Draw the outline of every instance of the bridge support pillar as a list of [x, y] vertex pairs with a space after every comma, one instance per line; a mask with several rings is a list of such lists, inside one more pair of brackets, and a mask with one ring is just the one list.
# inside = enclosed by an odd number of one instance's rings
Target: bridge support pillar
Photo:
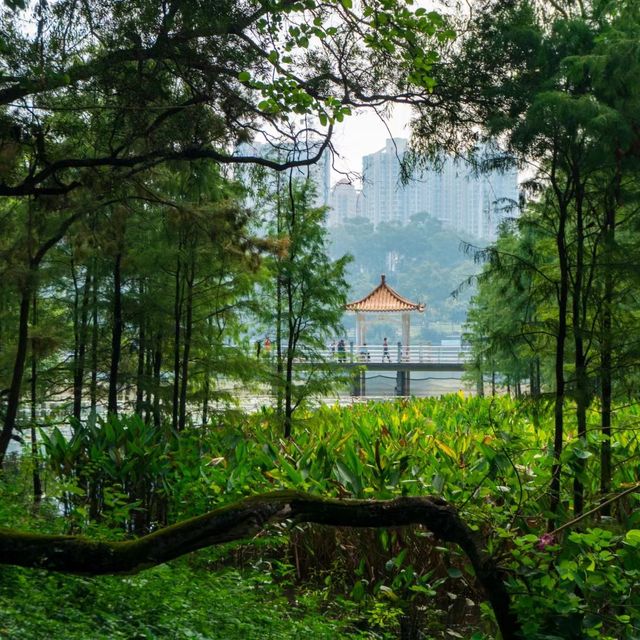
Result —
[[410, 371], [396, 371], [396, 385], [395, 389], [396, 395], [401, 396], [406, 396], [410, 395]]
[[353, 388], [352, 395], [358, 397], [362, 396], [366, 396], [366, 371], [358, 371], [355, 376], [353, 383]]

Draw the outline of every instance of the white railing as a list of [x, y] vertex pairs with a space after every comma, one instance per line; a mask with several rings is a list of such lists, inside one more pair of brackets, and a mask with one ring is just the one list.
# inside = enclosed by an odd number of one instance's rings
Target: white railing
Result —
[[387, 349], [381, 345], [357, 345], [348, 342], [343, 349], [330, 347], [322, 355], [327, 359], [347, 363], [359, 362], [366, 363], [414, 363], [437, 364], [464, 364], [470, 359], [470, 347], [421, 345], [402, 346], [398, 345], [389, 345]]

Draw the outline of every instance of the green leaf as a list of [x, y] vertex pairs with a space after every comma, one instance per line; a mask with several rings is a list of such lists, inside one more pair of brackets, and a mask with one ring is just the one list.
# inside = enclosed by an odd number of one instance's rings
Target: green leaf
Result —
[[361, 602], [365, 595], [365, 589], [364, 585], [362, 581], [358, 581], [355, 585], [351, 592], [351, 598], [356, 602]]
[[398, 595], [389, 587], [383, 584], [380, 588], [380, 592], [391, 600], [393, 601], [397, 601], [400, 599]]
[[631, 529], [626, 533], [625, 538], [626, 543], [632, 546], [640, 546], [640, 530], [636, 529]]
[[249, 72], [247, 71], [243, 71], [238, 74], [238, 80], [242, 82], [247, 82], [250, 80], [251, 76]]

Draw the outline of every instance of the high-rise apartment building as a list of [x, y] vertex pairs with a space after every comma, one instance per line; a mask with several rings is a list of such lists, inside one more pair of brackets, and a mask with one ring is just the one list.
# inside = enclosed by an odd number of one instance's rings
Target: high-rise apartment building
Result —
[[411, 215], [407, 213], [405, 201], [408, 194], [406, 186], [401, 184], [401, 159], [406, 151], [406, 139], [387, 139], [385, 148], [375, 153], [363, 157], [363, 215], [376, 225], [382, 222], [395, 222], [406, 223]]
[[331, 191], [329, 202], [330, 209], [327, 221], [328, 226], [335, 226], [342, 225], [347, 219], [359, 216], [361, 215], [361, 192], [355, 188], [353, 184], [346, 179], [342, 179], [334, 185]]
[[495, 240], [500, 222], [506, 217], [515, 215], [514, 208], [518, 201], [517, 173], [515, 169], [478, 174], [474, 173], [469, 163], [461, 160], [446, 157], [440, 170], [428, 169], [416, 174], [404, 185], [401, 179], [401, 161], [407, 149], [407, 142], [403, 139], [389, 139], [382, 150], [363, 158], [363, 192], [362, 213], [375, 225], [385, 222], [396, 222], [406, 225], [412, 216], [418, 213], [426, 213], [440, 220], [447, 226], [485, 240]]

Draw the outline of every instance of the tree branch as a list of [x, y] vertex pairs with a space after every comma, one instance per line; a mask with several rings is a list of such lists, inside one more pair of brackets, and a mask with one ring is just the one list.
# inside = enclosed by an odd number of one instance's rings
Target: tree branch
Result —
[[255, 496], [165, 528], [135, 540], [121, 542], [95, 541], [78, 536], [45, 535], [0, 529], [0, 563], [89, 575], [135, 572], [173, 559], [201, 548], [253, 536], [270, 523], [290, 520], [334, 526], [365, 527], [394, 527], [415, 524], [423, 525], [444, 541], [459, 545], [472, 564], [476, 577], [492, 607], [504, 640], [516, 640], [522, 637], [519, 623], [510, 609], [510, 601], [501, 570], [484, 549], [477, 536], [461, 519], [454, 507], [437, 497], [408, 497], [385, 501], [341, 500], [320, 498], [301, 493], [285, 491]]

